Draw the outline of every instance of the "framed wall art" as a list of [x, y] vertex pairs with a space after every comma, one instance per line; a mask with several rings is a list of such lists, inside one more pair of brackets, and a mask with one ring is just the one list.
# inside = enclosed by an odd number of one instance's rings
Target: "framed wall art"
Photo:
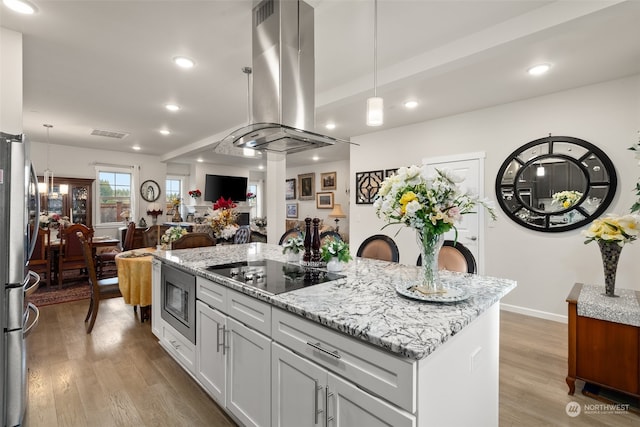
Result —
[[298, 194], [299, 192], [298, 200], [313, 200], [315, 197], [315, 173], [309, 173], [307, 174], [302, 174], [298, 175]]
[[287, 203], [286, 206], [286, 218], [298, 218], [298, 203]]
[[288, 200], [295, 200], [296, 198], [296, 180], [297, 179], [294, 178], [290, 179], [286, 179], [285, 184], [285, 199]]
[[326, 173], [321, 173], [321, 191], [334, 190], [336, 190], [336, 179], [337, 173], [335, 172], [330, 172]]
[[384, 170], [375, 170], [377, 171], [359, 172], [356, 173], [356, 204], [372, 204], [384, 179]]
[[334, 205], [334, 196], [333, 192], [318, 192], [316, 195], [316, 209], [332, 209]]

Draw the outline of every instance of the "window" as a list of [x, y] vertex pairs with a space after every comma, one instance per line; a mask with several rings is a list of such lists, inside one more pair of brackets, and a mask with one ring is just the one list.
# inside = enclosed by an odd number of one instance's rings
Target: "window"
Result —
[[172, 211], [173, 207], [171, 200], [175, 198], [182, 199], [182, 179], [171, 177], [166, 178], [166, 208], [167, 212]]
[[134, 218], [134, 195], [133, 186], [134, 178], [130, 168], [100, 168], [97, 173], [99, 192], [96, 220], [96, 224], [114, 223]]

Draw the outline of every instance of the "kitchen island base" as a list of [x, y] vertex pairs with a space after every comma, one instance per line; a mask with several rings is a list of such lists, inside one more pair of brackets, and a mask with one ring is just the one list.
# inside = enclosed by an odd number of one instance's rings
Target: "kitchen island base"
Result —
[[[282, 259], [281, 248], [274, 245], [251, 243], [242, 245], [159, 252], [153, 264], [153, 330], [163, 347], [235, 421], [244, 426], [393, 426], [402, 427], [498, 425], [499, 341], [499, 299], [516, 285], [513, 281], [469, 275], [452, 275], [446, 279], [469, 290], [474, 296], [463, 303], [447, 304], [418, 302], [396, 295], [393, 279], [411, 273], [414, 267], [363, 259], [350, 264], [345, 271], [346, 278], [275, 295], [207, 270], [214, 259], [218, 266], [244, 257]], [[164, 263], [195, 277], [195, 302], [184, 311], [193, 316], [196, 333], [193, 341], [174, 329], [160, 314]]]

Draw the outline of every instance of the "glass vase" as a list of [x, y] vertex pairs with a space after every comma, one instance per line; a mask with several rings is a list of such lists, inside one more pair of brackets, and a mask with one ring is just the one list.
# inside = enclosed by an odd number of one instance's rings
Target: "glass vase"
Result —
[[422, 264], [420, 278], [421, 282], [420, 285], [430, 291], [437, 291], [443, 289], [439, 279], [439, 273], [438, 262], [439, 254], [444, 242], [444, 234], [434, 234], [424, 230], [417, 232], [417, 239], [421, 252]]
[[617, 267], [622, 247], [617, 244], [617, 243], [598, 240], [598, 243], [600, 248], [604, 271], [605, 285], [605, 296], [612, 297], [618, 297], [615, 294], [615, 283]]

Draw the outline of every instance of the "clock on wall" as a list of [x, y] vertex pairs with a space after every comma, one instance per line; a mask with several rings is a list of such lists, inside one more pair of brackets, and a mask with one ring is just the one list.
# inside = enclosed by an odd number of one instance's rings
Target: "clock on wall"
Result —
[[154, 202], [160, 198], [161, 190], [157, 182], [151, 180], [147, 180], [142, 183], [140, 188], [140, 192], [142, 199], [148, 202]]

